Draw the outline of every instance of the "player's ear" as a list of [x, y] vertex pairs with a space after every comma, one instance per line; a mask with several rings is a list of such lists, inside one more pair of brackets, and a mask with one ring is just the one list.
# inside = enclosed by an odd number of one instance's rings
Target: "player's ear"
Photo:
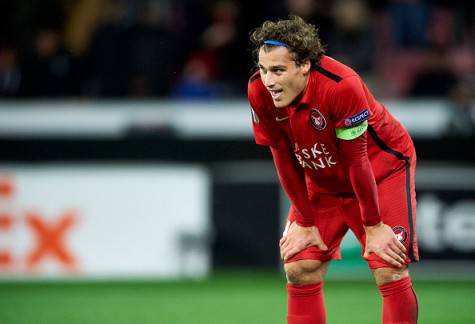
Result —
[[310, 59], [306, 59], [301, 65], [302, 71], [304, 75], [307, 75], [310, 71], [311, 67], [311, 63]]

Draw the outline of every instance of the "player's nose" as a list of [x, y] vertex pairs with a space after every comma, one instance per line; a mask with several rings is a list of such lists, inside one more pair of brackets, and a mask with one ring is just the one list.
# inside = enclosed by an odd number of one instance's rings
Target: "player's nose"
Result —
[[266, 73], [264, 77], [264, 85], [268, 88], [272, 88], [275, 84], [275, 80], [271, 73]]

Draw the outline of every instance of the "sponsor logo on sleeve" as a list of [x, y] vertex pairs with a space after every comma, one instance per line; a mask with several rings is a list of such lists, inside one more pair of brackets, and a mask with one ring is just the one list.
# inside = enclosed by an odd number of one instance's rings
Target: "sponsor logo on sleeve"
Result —
[[326, 121], [322, 113], [316, 108], [312, 108], [310, 115], [310, 121], [313, 126], [318, 130], [323, 130], [326, 126]]
[[350, 127], [360, 123], [368, 119], [369, 117], [369, 110], [367, 109], [365, 109], [359, 113], [349, 117], [345, 118], [344, 123], [345, 127]]

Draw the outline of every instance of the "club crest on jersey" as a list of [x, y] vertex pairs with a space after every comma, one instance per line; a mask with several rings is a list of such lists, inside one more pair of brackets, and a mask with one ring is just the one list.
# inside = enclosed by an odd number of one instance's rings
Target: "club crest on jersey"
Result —
[[393, 231], [396, 236], [396, 237], [400, 242], [404, 244], [407, 239], [408, 235], [406, 230], [404, 227], [400, 226], [395, 226], [397, 227], [392, 228]]
[[326, 126], [326, 121], [322, 113], [316, 108], [312, 108], [310, 115], [310, 121], [313, 126], [318, 130], [323, 130]]

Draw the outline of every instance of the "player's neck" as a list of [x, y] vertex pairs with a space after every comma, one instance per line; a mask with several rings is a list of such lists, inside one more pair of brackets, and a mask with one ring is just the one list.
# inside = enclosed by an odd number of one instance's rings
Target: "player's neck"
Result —
[[310, 75], [310, 73], [307, 73], [309, 74], [305, 76], [305, 80], [304, 82], [305, 86], [304, 86], [302, 91], [296, 97], [291, 103], [289, 106], [293, 106], [294, 107], [298, 106], [298, 105], [304, 96], [309, 85]]

